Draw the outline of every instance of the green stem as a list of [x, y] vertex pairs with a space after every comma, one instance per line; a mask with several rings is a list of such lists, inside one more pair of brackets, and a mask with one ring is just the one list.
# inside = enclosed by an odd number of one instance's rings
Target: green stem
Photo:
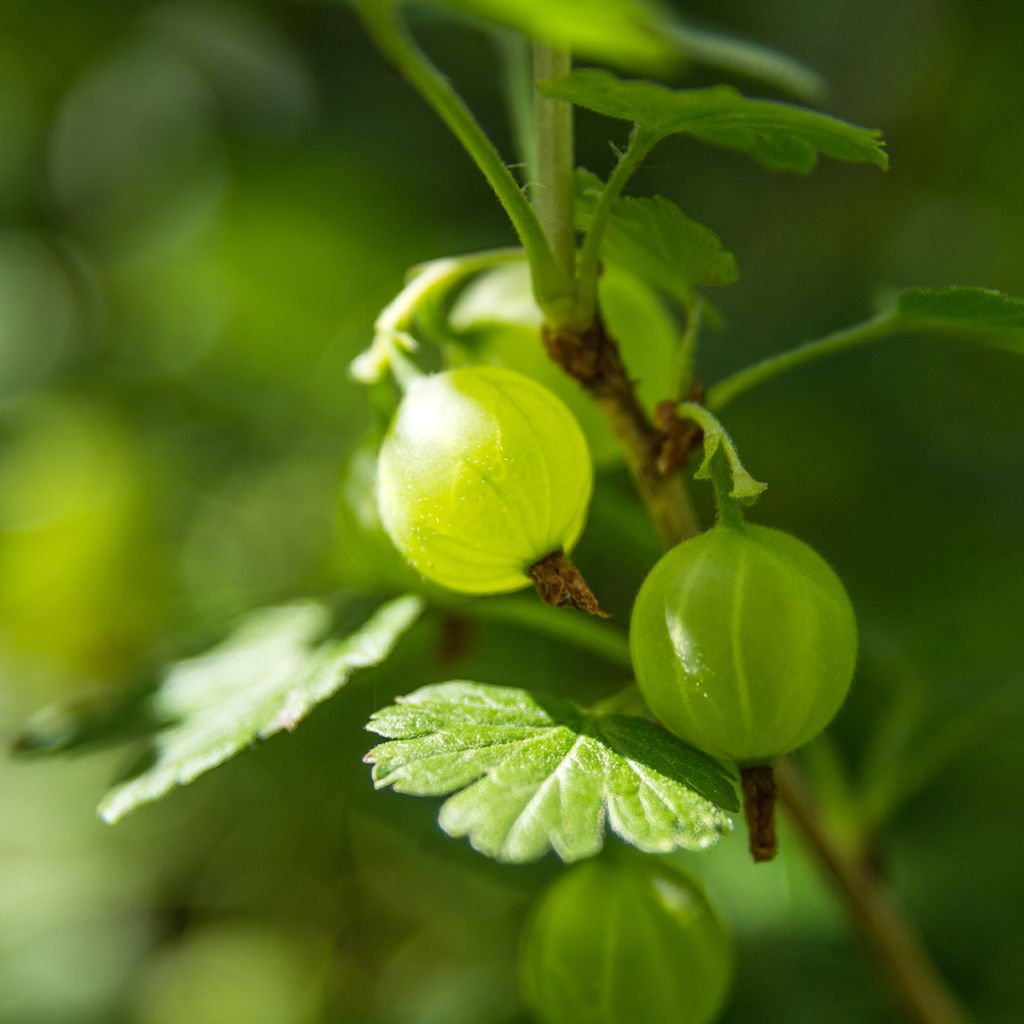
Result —
[[530, 40], [518, 33], [510, 31], [499, 33], [498, 45], [503, 61], [503, 83], [508, 117], [512, 130], [517, 157], [523, 168], [521, 176], [526, 183], [538, 180], [538, 159], [535, 123], [532, 50]]
[[572, 277], [567, 276], [556, 260], [538, 219], [511, 172], [482, 128], [454, 88], [418, 48], [393, 13], [391, 5], [374, 0], [356, 0], [356, 6], [373, 40], [384, 55], [434, 109], [460, 142], [484, 175], [512, 223], [530, 262], [535, 296], [542, 309], [558, 309], [571, 298], [574, 288]]
[[468, 613], [478, 619], [489, 620], [522, 626], [538, 633], [543, 633], [591, 653], [630, 672], [632, 666], [627, 636], [616, 628], [597, 619], [581, 615], [567, 615], [539, 602], [534, 597], [527, 600], [515, 597], [474, 601]]
[[[571, 279], [575, 278], [573, 109], [570, 103], [546, 97], [535, 90], [534, 115], [536, 138], [537, 178], [534, 182], [534, 206], [556, 262], [562, 272]], [[545, 44], [534, 43], [534, 82], [539, 83], [568, 74], [572, 68], [570, 52], [555, 49]]]
[[703, 322], [704, 303], [700, 297], [695, 297], [691, 302], [687, 311], [687, 323], [675, 357], [673, 369], [673, 395], [679, 403], [687, 400], [693, 387], [696, 353]]
[[893, 314], [887, 312], [855, 326], [844, 329], [771, 357], [737, 372], [720, 381], [709, 390], [706, 401], [707, 408], [718, 411], [738, 396], [765, 381], [795, 367], [852, 347], [883, 338], [890, 334], [896, 325], [896, 320]]
[[656, 136], [636, 126], [631, 133], [627, 147], [622, 153], [599, 198], [581, 250], [578, 267], [577, 320], [581, 323], [590, 323], [597, 310], [597, 286], [600, 270], [600, 257], [605, 231], [615, 202], [632, 176], [642, 163], [658, 140]]

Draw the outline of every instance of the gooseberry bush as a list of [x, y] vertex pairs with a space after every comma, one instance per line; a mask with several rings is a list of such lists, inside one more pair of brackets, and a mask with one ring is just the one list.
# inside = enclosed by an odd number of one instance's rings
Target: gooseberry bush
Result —
[[[881, 135], [813, 109], [819, 82], [796, 62], [740, 41], [706, 36], [639, 0], [436, 0], [435, 5], [503, 33], [519, 163], [509, 165], [451, 84], [415, 45], [398, 0], [353, 0], [371, 41], [447, 125], [486, 179], [509, 219], [513, 247], [440, 258], [413, 269], [351, 370], [366, 389], [376, 427], [345, 459], [338, 514], [347, 590], [334, 605], [316, 600], [254, 612], [215, 649], [169, 667], [157, 688], [122, 706], [38, 719], [22, 736], [22, 749], [55, 753], [106, 737], [152, 733], [146, 758], [103, 799], [99, 813], [110, 823], [220, 764], [256, 740], [295, 726], [361, 669], [382, 664], [421, 618], [506, 617], [618, 666], [626, 688], [581, 705], [561, 695], [459, 678], [418, 686], [374, 714], [366, 727], [381, 740], [366, 755], [375, 787], [441, 799], [440, 828], [485, 856], [516, 865], [552, 854], [570, 866], [540, 898], [522, 933], [523, 1000], [543, 1024], [707, 1024], [727, 1000], [732, 953], [723, 923], [675, 850], [706, 857], [742, 811], [755, 861], [776, 855], [775, 804], [780, 795], [808, 852], [827, 871], [909, 1020], [953, 1022], [965, 1019], [881, 880], [842, 848], [789, 754], [821, 733], [840, 709], [855, 675], [857, 622], [838, 567], [790, 533], [757, 523], [756, 503], [766, 486], [747, 471], [723, 420], [732, 401], [779, 374], [861, 344], [915, 334], [947, 334], [1024, 351], [1024, 301], [978, 287], [912, 288], [888, 295], [869, 319], [712, 382], [699, 376], [699, 342], [721, 317], [705, 293], [737, 282], [737, 261], [715, 234], [666, 197], [628, 195], [632, 175], [661, 141], [675, 134], [729, 150], [771, 172], [808, 175], [822, 157], [884, 171], [889, 161]], [[628, 639], [571, 559], [596, 486], [624, 465], [666, 550], [634, 597]], [[573, 165], [573, 108], [609, 118], [615, 161], [605, 175]], [[702, 64], [789, 99], [754, 99], [731, 86], [676, 88], [679, 61]], [[714, 495], [716, 521], [702, 532], [690, 496], [691, 481]], [[532, 587], [537, 596], [499, 597]]]

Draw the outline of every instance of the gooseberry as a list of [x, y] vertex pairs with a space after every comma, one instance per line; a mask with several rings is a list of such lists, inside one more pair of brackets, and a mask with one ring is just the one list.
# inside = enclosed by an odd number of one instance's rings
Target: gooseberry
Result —
[[626, 861], [592, 860], [574, 867], [560, 877], [542, 897], [524, 933], [521, 955], [521, 977], [525, 1000], [543, 1024], [708, 1024], [717, 1015], [728, 989], [733, 966], [730, 938], [702, 891], [686, 877], [648, 858], [637, 858]]
[[422, 575], [452, 590], [478, 594], [512, 591], [531, 584], [530, 568], [552, 554], [570, 551], [582, 531], [592, 488], [592, 470], [585, 440], [572, 414], [552, 392], [522, 374], [494, 366], [457, 369], [415, 379], [408, 387], [382, 445], [378, 469], [377, 494], [382, 521], [395, 546]]
[[[451, 347], [452, 358], [472, 364], [498, 365], [527, 374], [550, 389], [565, 402], [579, 422], [596, 463], [607, 463], [622, 458], [622, 449], [605, 416], [591, 396], [549, 358], [539, 337], [544, 318], [533, 298], [526, 261], [506, 264], [480, 274], [462, 291], [452, 307], [447, 323], [456, 344]], [[599, 297], [603, 319], [610, 335], [615, 339], [636, 382], [638, 397], [650, 413], [664, 396], [665, 383], [670, 377], [680, 331], [656, 293], [632, 273], [610, 264], [599, 281]]]
[[631, 622], [631, 651], [637, 682], [650, 708], [670, 731], [716, 757], [734, 760], [742, 766], [764, 765], [807, 742], [824, 729], [844, 702], [856, 664], [857, 632], [853, 610], [843, 585], [829, 565], [809, 545], [781, 531], [740, 521], [720, 522], [707, 532], [681, 543], [664, 555], [646, 578], [636, 599]]

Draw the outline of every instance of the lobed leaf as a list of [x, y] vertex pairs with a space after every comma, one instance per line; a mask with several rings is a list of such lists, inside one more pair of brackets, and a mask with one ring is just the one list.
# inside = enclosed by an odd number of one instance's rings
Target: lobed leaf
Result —
[[375, 786], [417, 796], [450, 796], [440, 810], [440, 826], [452, 837], [467, 837], [475, 850], [505, 862], [528, 862], [553, 849], [566, 863], [593, 855], [602, 848], [606, 825], [626, 841], [647, 852], [666, 852], [675, 848], [705, 849], [732, 826], [723, 810], [738, 810], [733, 779], [718, 762], [688, 746], [648, 719], [583, 710], [566, 701], [521, 690], [461, 680], [424, 687], [373, 715], [367, 729], [389, 740], [367, 753]]
[[99, 812], [108, 823], [114, 823], [134, 808], [163, 796], [176, 786], [187, 784], [257, 740], [266, 738], [283, 729], [293, 729], [315, 706], [334, 694], [357, 669], [381, 664], [417, 619], [423, 607], [419, 597], [406, 596], [384, 604], [359, 628], [345, 636], [324, 638], [332, 620], [325, 605], [310, 602], [260, 611], [249, 616], [226, 640], [201, 656], [177, 663], [168, 671], [152, 700], [155, 717], [173, 724], [154, 736], [145, 761], [138, 772], [113, 788], [100, 803]]
[[709, 143], [743, 152], [770, 170], [807, 173], [816, 166], [819, 154], [851, 162], [868, 162], [886, 170], [889, 162], [880, 133], [807, 109], [773, 101], [747, 98], [728, 85], [694, 90], [675, 90], [653, 82], [622, 79], [610, 72], [596, 69], [580, 69], [540, 86], [543, 93], [614, 118], [635, 122], [655, 142], [672, 134], [685, 133]]
[[[620, 197], [614, 203], [602, 240], [602, 256], [610, 262], [625, 267], [685, 305], [692, 301], [694, 288], [727, 285], [736, 281], [738, 274], [735, 257], [723, 247], [719, 238], [712, 230], [691, 219], [671, 200], [661, 196], [648, 197]], [[605, 187], [598, 177], [580, 168], [576, 180], [577, 202], [577, 227], [588, 231], [600, 193]]]

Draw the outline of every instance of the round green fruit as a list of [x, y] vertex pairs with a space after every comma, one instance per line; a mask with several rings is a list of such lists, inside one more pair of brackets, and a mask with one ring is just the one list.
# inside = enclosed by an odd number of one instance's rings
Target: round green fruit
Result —
[[747, 765], [770, 764], [775, 758], [806, 743], [824, 729], [844, 702], [854, 672], [857, 644], [856, 620], [844, 587], [829, 565], [808, 545], [785, 533], [759, 525], [720, 523], [705, 533], [682, 543], [664, 555], [644, 581], [633, 609], [630, 633], [632, 656], [638, 684], [651, 710], [676, 735], [712, 755]]
[[521, 374], [494, 366], [457, 369], [417, 379], [407, 390], [381, 447], [376, 494], [383, 524], [395, 545], [416, 569], [429, 579], [455, 591], [482, 594], [512, 591], [530, 585], [528, 570], [535, 562], [557, 551], [569, 552], [582, 531], [592, 488], [592, 470], [586, 442], [572, 414], [552, 392]]
[[[621, 458], [621, 448], [603, 413], [590, 396], [549, 358], [539, 338], [543, 317], [532, 296], [527, 263], [515, 261], [478, 275], [460, 294], [449, 315], [448, 325], [458, 343], [452, 346], [454, 358], [475, 364], [498, 365], [522, 372], [544, 384], [568, 405], [582, 428], [595, 462], [606, 463]], [[679, 328], [654, 291], [629, 272], [608, 265], [599, 282], [599, 297], [604, 321], [621, 348], [625, 362], [637, 380], [638, 397], [650, 413], [665, 394], [679, 337]]]
[[731, 941], [703, 893], [685, 877], [648, 858], [619, 862], [592, 860], [570, 869], [544, 894], [524, 934], [521, 956], [521, 974], [525, 1000], [543, 1024], [705, 1024], [715, 1019], [728, 990], [732, 968]]

